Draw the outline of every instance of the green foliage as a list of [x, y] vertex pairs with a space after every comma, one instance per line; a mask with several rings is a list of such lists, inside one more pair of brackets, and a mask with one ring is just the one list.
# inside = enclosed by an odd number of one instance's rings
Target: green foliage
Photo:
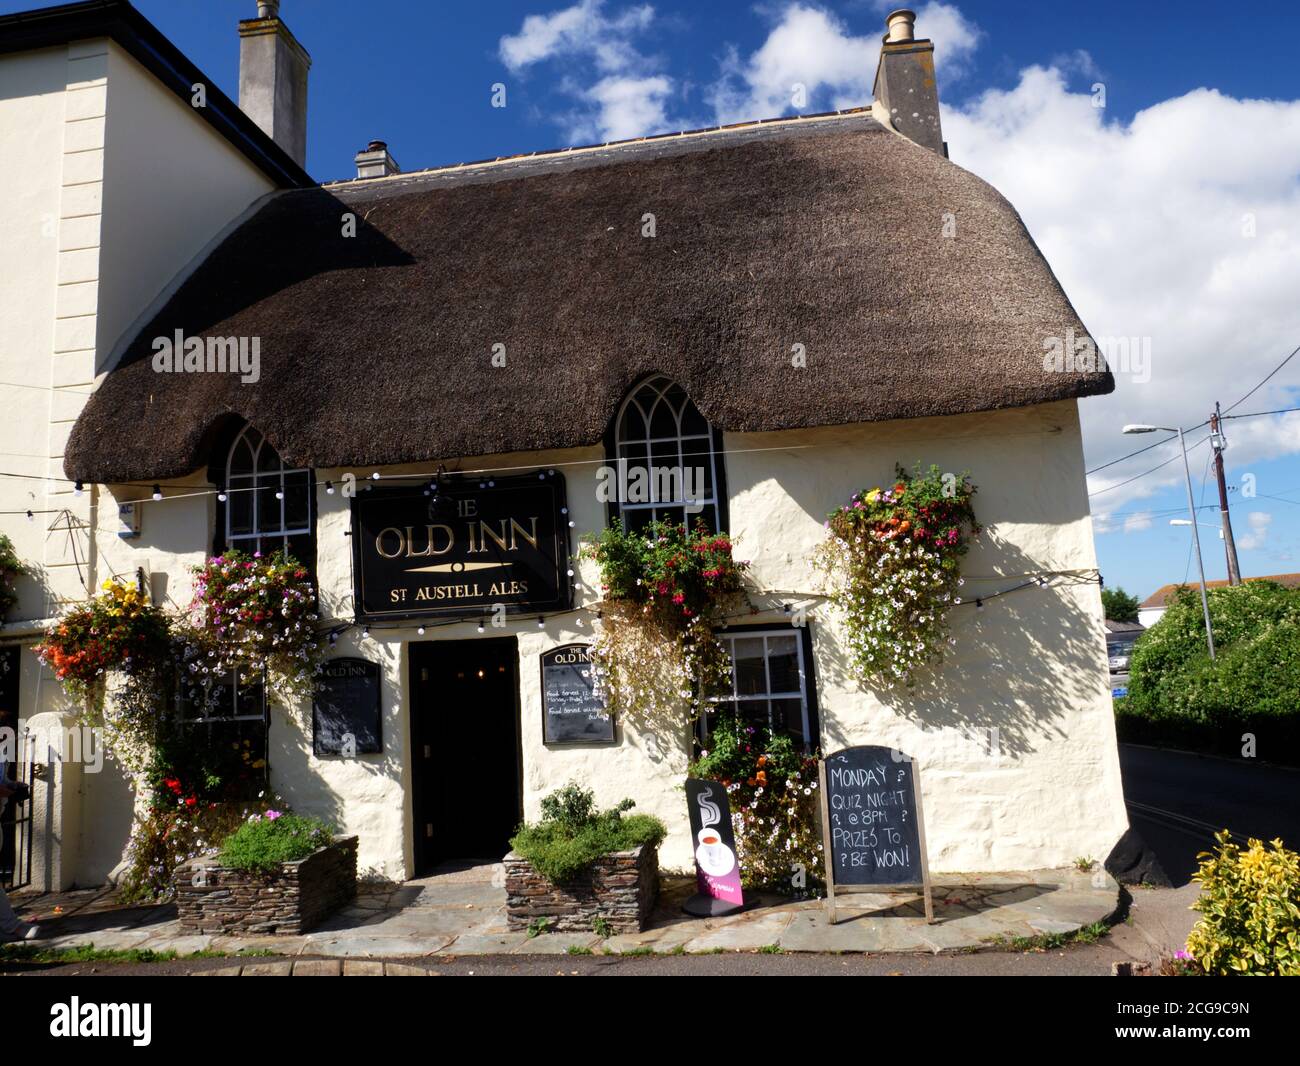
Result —
[[940, 662], [947, 633], [947, 611], [959, 600], [960, 560], [979, 531], [971, 501], [976, 490], [965, 475], [944, 474], [936, 465], [924, 471], [918, 463], [912, 473], [897, 465], [895, 484], [857, 493], [848, 504], [830, 513], [826, 523], [828, 534], [814, 561], [828, 579], [831, 602], [844, 616], [854, 673], [862, 681], [888, 686], [899, 684], [912, 685], [920, 668]]
[[581, 557], [598, 563], [604, 597], [601, 628], [591, 650], [598, 690], [613, 713], [649, 719], [677, 719], [685, 706], [693, 719], [704, 709], [706, 699], [730, 687], [731, 661], [712, 629], [742, 592], [742, 575], [748, 564], [734, 560], [732, 542], [726, 533], [711, 533], [700, 520], [692, 531], [680, 523], [652, 522], [644, 530], [628, 531], [620, 522], [602, 531], [582, 550]]
[[530, 920], [528, 924], [526, 932], [527, 938], [532, 939], [549, 932], [552, 921], [552, 919], [545, 917], [538, 917]]
[[587, 870], [593, 862], [612, 853], [631, 850], [642, 845], [657, 847], [668, 832], [662, 822], [649, 815], [623, 816], [634, 803], [625, 799], [617, 807], [603, 812], [596, 809], [593, 794], [572, 783], [542, 799], [543, 818], [539, 823], [522, 825], [511, 841], [512, 848], [546, 878], [556, 884], [570, 882]]
[[718, 781], [727, 791], [744, 887], [763, 887], [787, 894], [800, 894], [801, 890], [792, 883], [795, 863], [804, 866], [806, 890], [821, 879], [822, 858], [816, 811], [818, 776], [815, 756], [803, 753], [790, 736], [746, 723], [726, 713], [719, 715], [710, 734], [708, 749], [687, 769], [690, 777]]
[[249, 871], [274, 872], [283, 863], [301, 860], [333, 842], [333, 829], [318, 819], [270, 810], [262, 814], [252, 816], [223, 842], [219, 859], [222, 865]]
[[17, 600], [17, 594], [14, 588], [15, 579], [30, 572], [29, 568], [19, 558], [10, 538], [6, 534], [0, 533], [0, 622], [3, 622], [5, 615]]
[[1136, 597], [1127, 593], [1121, 587], [1103, 589], [1101, 593], [1105, 618], [1110, 621], [1130, 623], [1138, 623], [1138, 612], [1140, 604]]
[[1192, 907], [1203, 915], [1188, 937], [1187, 951], [1208, 975], [1259, 975], [1300, 976], [1300, 855], [1283, 847], [1281, 840], [1274, 840], [1267, 849], [1260, 840], [1250, 839], [1245, 850], [1232, 842], [1227, 829], [1217, 834], [1218, 852], [1201, 852], [1199, 870], [1193, 876], [1203, 891]]
[[592, 927], [595, 934], [603, 939], [609, 939], [613, 934], [613, 928], [609, 919], [602, 915], [597, 915], [593, 920]]
[[1242, 733], [1255, 733], [1269, 746], [1268, 757], [1280, 762], [1300, 756], [1300, 592], [1271, 582], [1255, 581], [1209, 591], [1217, 659], [1209, 659], [1199, 592], [1180, 589], [1163, 617], [1145, 632], [1133, 650], [1128, 698], [1116, 710], [1121, 739], [1159, 741], [1212, 750], [1240, 750]]

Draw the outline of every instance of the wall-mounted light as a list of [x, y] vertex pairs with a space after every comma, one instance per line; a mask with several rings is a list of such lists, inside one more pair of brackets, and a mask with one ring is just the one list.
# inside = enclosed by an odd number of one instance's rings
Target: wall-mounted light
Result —
[[155, 501], [160, 501], [164, 498], [159, 484], [154, 484], [152, 492], [152, 499]]

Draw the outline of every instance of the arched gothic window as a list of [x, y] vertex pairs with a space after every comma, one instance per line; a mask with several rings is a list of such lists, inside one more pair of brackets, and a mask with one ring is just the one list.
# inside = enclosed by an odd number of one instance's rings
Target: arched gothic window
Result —
[[708, 424], [682, 387], [663, 375], [655, 375], [637, 385], [622, 404], [615, 421], [610, 459], [618, 475], [618, 490], [611, 504], [611, 517], [622, 517], [628, 529], [640, 529], [655, 519], [694, 525], [700, 517], [713, 532], [724, 528], [726, 517], [721, 434]]
[[287, 468], [274, 446], [252, 425], [246, 425], [236, 436], [226, 455], [222, 485], [227, 499], [218, 514], [218, 550], [238, 550], [268, 554], [283, 548], [308, 565], [313, 561], [313, 480], [311, 470], [303, 468]]

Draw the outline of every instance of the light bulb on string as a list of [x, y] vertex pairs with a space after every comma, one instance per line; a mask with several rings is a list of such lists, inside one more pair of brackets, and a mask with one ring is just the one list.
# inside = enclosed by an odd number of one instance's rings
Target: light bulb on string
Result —
[[159, 484], [154, 484], [152, 491], [152, 499], [155, 501], [160, 501], [164, 498]]
[[335, 494], [335, 488], [332, 481], [328, 480], [325, 483], [325, 490], [328, 495], [332, 495]]

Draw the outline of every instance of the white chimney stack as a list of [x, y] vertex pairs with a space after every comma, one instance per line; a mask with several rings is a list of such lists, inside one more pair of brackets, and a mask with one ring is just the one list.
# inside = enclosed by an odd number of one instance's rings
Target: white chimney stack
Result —
[[400, 173], [400, 168], [389, 152], [386, 142], [379, 140], [373, 140], [368, 143], [367, 149], [357, 153], [355, 157], [358, 179], [387, 176]]
[[240, 20], [240, 50], [239, 107], [301, 166], [305, 166], [306, 152], [307, 86], [311, 58], [279, 17], [280, 0], [258, 0], [256, 19]]

